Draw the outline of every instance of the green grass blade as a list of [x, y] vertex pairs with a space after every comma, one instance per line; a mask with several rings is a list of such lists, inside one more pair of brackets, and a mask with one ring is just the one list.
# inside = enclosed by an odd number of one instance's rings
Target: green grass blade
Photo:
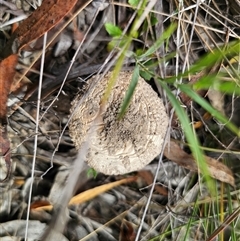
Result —
[[177, 26], [176, 24], [171, 24], [155, 43], [143, 54], [139, 56], [139, 59], [143, 59], [155, 53], [156, 53], [157, 49], [164, 43], [164, 41], [171, 37], [171, 36], [175, 30]]
[[221, 80], [221, 76], [217, 75], [213, 76], [214, 75], [210, 75], [202, 78], [200, 80], [193, 84], [194, 89], [197, 90], [207, 90], [210, 88], [219, 91], [223, 93], [232, 95], [233, 93], [237, 95], [240, 95], [240, 86], [234, 81], [223, 81]]
[[191, 215], [187, 223], [186, 228], [186, 232], [185, 236], [183, 240], [189, 240], [189, 236], [191, 231], [191, 227], [194, 225], [194, 220], [193, 216], [196, 212], [197, 215], [197, 207], [198, 209], [197, 200], [194, 204], [193, 209], [192, 207], [193, 213], [192, 217]]
[[181, 77], [186, 76], [186, 77], [190, 74], [194, 74], [197, 72], [208, 69], [222, 62], [222, 60], [227, 60], [227, 56], [230, 56], [234, 55], [240, 51], [240, 41], [235, 41], [233, 42], [228, 44], [227, 48], [221, 49], [220, 48], [215, 50], [211, 53], [209, 53], [204, 56], [198, 60], [195, 64], [191, 66], [189, 70], [187, 71], [182, 75], [179, 76]]
[[178, 88], [187, 95], [194, 101], [204, 108], [207, 111], [215, 118], [220, 122], [225, 125], [226, 125], [226, 127], [234, 133], [239, 137], [240, 137], [240, 132], [238, 128], [232, 123], [230, 122], [228, 118], [223, 115], [209, 104], [205, 99], [201, 97], [194, 91], [190, 85], [186, 84], [181, 84], [177, 86], [179, 87]]
[[118, 119], [121, 119], [124, 115], [130, 103], [134, 92], [137, 85], [140, 74], [139, 76], [139, 67], [137, 64], [133, 72], [132, 78], [127, 91], [122, 104], [120, 109], [120, 113], [119, 114]]
[[159, 81], [159, 82], [166, 92], [167, 96], [173, 107], [180, 121], [188, 142], [190, 144], [190, 148], [195, 159], [200, 169], [202, 174], [206, 176], [207, 185], [210, 190], [210, 192], [214, 195], [215, 191], [212, 184], [212, 180], [210, 177], [207, 165], [204, 157], [203, 152], [200, 147], [196, 134], [192, 127], [190, 125], [190, 121], [187, 114], [184, 110], [180, 103], [168, 87], [167, 84], [162, 81]]

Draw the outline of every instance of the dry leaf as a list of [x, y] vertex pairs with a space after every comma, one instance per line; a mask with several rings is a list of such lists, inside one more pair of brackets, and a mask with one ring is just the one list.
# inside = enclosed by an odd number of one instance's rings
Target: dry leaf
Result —
[[[177, 145], [174, 141], [170, 141], [169, 145], [166, 146], [164, 151], [164, 155], [170, 160], [185, 168], [194, 172], [198, 172], [200, 170], [199, 169], [193, 156], [185, 152], [181, 149], [179, 145]], [[214, 178], [223, 182], [229, 183], [233, 186], [235, 186], [234, 182], [235, 183], [232, 171], [225, 165], [222, 163], [214, 159], [207, 156], [205, 156], [205, 157], [210, 175]]]
[[7, 101], [11, 86], [15, 73], [15, 67], [17, 63], [17, 59], [18, 59], [17, 55], [12, 55], [7, 58], [1, 61], [0, 62], [0, 87], [1, 85], [0, 92], [0, 116], [1, 124], [6, 124], [7, 105]]
[[210, 88], [209, 89], [207, 93], [208, 99], [209, 97], [210, 102], [215, 109], [219, 111], [222, 115], [225, 115], [224, 104], [224, 96], [225, 94], [220, 92], [220, 91]]
[[[6, 168], [6, 173], [3, 167], [0, 171], [1, 173], [1, 177], [2, 179], [0, 181], [1, 182], [5, 181], [9, 176], [11, 171], [11, 166], [10, 149], [10, 142], [8, 138], [7, 131], [7, 126], [5, 125], [1, 125], [0, 123], [0, 158], [5, 162]], [[4, 173], [4, 177], [3, 175]]]
[[123, 219], [120, 230], [119, 239], [119, 241], [134, 241], [136, 237], [136, 234], [134, 230], [133, 223], [130, 222], [124, 219]]
[[40, 207], [42, 207], [51, 206], [49, 202], [46, 200], [39, 200], [32, 202], [30, 208], [31, 209], [36, 209]]
[[[5, 175], [1, 181], [3, 181], [7, 179], [10, 173], [11, 169], [10, 147], [10, 142], [8, 138], [7, 127], [7, 122], [6, 118], [7, 112], [7, 102], [9, 93], [15, 72], [15, 68], [17, 61], [17, 55], [12, 55], [7, 58], [1, 61], [0, 62], [0, 116], [0, 157], [5, 163], [6, 167], [6, 171]], [[2, 168], [0, 171], [3, 172], [5, 168]]]
[[8, 138], [7, 129], [7, 125], [6, 127], [7, 122], [6, 118], [7, 112], [7, 104], [8, 96], [11, 86], [15, 72], [15, 66], [17, 62], [17, 55], [12, 55], [7, 58], [1, 61], [0, 62], [0, 115], [0, 158], [3, 158], [5, 162], [7, 170], [6, 176], [0, 181], [6, 180], [10, 173], [11, 169], [10, 148], [10, 143]]
[[[71, 198], [69, 205], [75, 205], [83, 203], [90, 200], [103, 193], [114, 188], [115, 187], [124, 184], [135, 181], [138, 178], [135, 176], [133, 177], [126, 178], [121, 180], [106, 184], [90, 189], [79, 194]], [[37, 207], [36, 210], [48, 210], [48, 211], [52, 210], [53, 206], [51, 205], [45, 205], [47, 206]]]
[[[16, 72], [16, 74], [14, 76], [12, 84], [11, 83], [10, 93], [12, 93], [16, 95], [20, 93], [21, 91], [24, 92], [25, 92], [33, 85], [29, 78], [27, 76], [23, 76], [22, 78], [22, 74], [18, 72]], [[21, 78], [21, 81], [18, 80]]]
[[135, 176], [127, 178], [117, 181], [99, 186], [86, 191], [75, 196], [70, 200], [69, 205], [72, 205], [82, 203], [94, 198], [99, 195], [120, 185], [135, 181], [138, 178]]
[[[2, 60], [12, 54], [17, 54], [19, 50], [21, 50], [24, 46], [28, 44], [32, 41], [42, 36], [43, 34], [51, 29], [64, 18], [65, 15], [70, 12], [70, 11], [74, 6], [78, 0], [44, 0], [41, 6], [32, 13], [28, 18], [24, 20], [14, 32], [11, 37], [4, 49], [1, 55]], [[86, 0], [81, 0], [84, 1]]]
[[[144, 170], [140, 170], [142, 171], [138, 171], [138, 176], [142, 177], [142, 178], [147, 184], [147, 185], [151, 186], [153, 182], [154, 178], [154, 177], [152, 173], [152, 172]], [[164, 196], [168, 196], [168, 189], [166, 187], [162, 186], [159, 185], [161, 184], [155, 184], [155, 191], [159, 193], [159, 194]]]

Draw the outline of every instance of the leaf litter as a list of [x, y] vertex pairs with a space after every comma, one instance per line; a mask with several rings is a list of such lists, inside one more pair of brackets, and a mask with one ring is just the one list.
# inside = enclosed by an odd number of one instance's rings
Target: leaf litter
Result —
[[[56, 182], [63, 182], [59, 189], [64, 187], [72, 166], [76, 153], [67, 131], [62, 134], [62, 130], [68, 121], [70, 104], [75, 95], [84, 85], [88, 78], [102, 68], [106, 68], [104, 62], [109, 58], [105, 48], [110, 39], [104, 28], [104, 21], [114, 22], [114, 19], [121, 20], [116, 24], [122, 28], [127, 25], [127, 21], [132, 13], [129, 8], [120, 3], [116, 6], [100, 1], [101, 10], [97, 11], [99, 1], [94, 2], [84, 9], [70, 25], [60, 33], [67, 36], [68, 48], [61, 41], [66, 42], [66, 38], [58, 38], [49, 49], [45, 61], [45, 69], [42, 93], [44, 97], [41, 102], [41, 120], [37, 120], [39, 124], [37, 157], [33, 185], [33, 193], [29, 193], [29, 188], [35, 124], [38, 76], [40, 62], [37, 60], [28, 73], [24, 71], [29, 66], [17, 65], [16, 71], [25, 76], [33, 83], [26, 94], [28, 98], [20, 98], [21, 103], [8, 114], [8, 134], [11, 142], [12, 168], [12, 174], [6, 183], [1, 183], [1, 238], [12, 236], [23, 238], [25, 233], [17, 230], [24, 230], [27, 222], [29, 223], [29, 238], [40, 239], [40, 234], [53, 217], [53, 212], [32, 210], [30, 214], [30, 220], [26, 220], [26, 201], [30, 194], [33, 202], [48, 203], [51, 190]], [[148, 213], [142, 223], [141, 240], [147, 240], [162, 235], [167, 229], [166, 223], [170, 223], [172, 232], [171, 236], [166, 236], [165, 240], [181, 240], [186, 232], [185, 225], [191, 216], [197, 223], [199, 216], [192, 213], [193, 204], [197, 199], [200, 190], [202, 199], [210, 194], [199, 183], [194, 172], [198, 171], [194, 161], [184, 148], [171, 144], [170, 149], [172, 155], [182, 154], [182, 159], [166, 155], [165, 149], [165, 157], [160, 165], [161, 168], [157, 176], [157, 182], [167, 189], [168, 196], [164, 193], [155, 192], [150, 196], [151, 182], [144, 180], [146, 175], [131, 184], [117, 187], [81, 204], [77, 203], [69, 209], [64, 234], [56, 231], [50, 235], [60, 235], [60, 240], [135, 240], [137, 231], [142, 218], [141, 213], [150, 197], [152, 202], [148, 209]], [[166, 75], [174, 75], [179, 71], [177, 67], [194, 63], [206, 50], [210, 51], [220, 43], [225, 41], [224, 26], [235, 26], [236, 32], [230, 31], [229, 35], [233, 38], [237, 36], [239, 23], [225, 17], [214, 18], [214, 13], [222, 17], [222, 12], [213, 5], [208, 6], [204, 3], [199, 6], [202, 11], [198, 16], [196, 24], [190, 17], [192, 11], [191, 4], [186, 1], [186, 10], [180, 15], [169, 13], [169, 9], [157, 2], [155, 7], [161, 14], [157, 14], [157, 19], [166, 19], [170, 17], [177, 18], [185, 34], [179, 40], [179, 63], [173, 61], [167, 66], [159, 65], [160, 71]], [[197, 112], [189, 105], [188, 110], [194, 120], [203, 121], [203, 127], [196, 131], [202, 141], [202, 145], [230, 150], [228, 158], [234, 174], [239, 167], [238, 163], [238, 143], [234, 136], [224, 128], [218, 134], [205, 132], [204, 125], [216, 129], [220, 128], [213, 119], [203, 120], [198, 116], [203, 112], [200, 107]], [[99, 174], [96, 179], [87, 177], [87, 171], [83, 169], [75, 190], [77, 194], [95, 187], [120, 180], [122, 177], [109, 177]], [[212, 158], [225, 157], [224, 150], [222, 156], [215, 153], [212, 149], [206, 150], [206, 155], [210, 155], [209, 162], [213, 169], [213, 176], [220, 180], [234, 185], [234, 180], [231, 172], [226, 166]], [[57, 99], [49, 109], [49, 105], [56, 96], [68, 69], [71, 57], [82, 38], [74, 39], [76, 26], [81, 35], [85, 34], [89, 26], [92, 26], [83, 47], [76, 58], [61, 92]], [[159, 37], [164, 25], [159, 22], [156, 26], [148, 26], [147, 31], [140, 33], [141, 48], [150, 47], [153, 27]], [[222, 107], [228, 106], [226, 113], [238, 123], [236, 105], [237, 99], [225, 96], [224, 104], [222, 98], [214, 101], [220, 102]], [[36, 51], [31, 45], [26, 50], [22, 50], [19, 56], [19, 64], [29, 58], [30, 64]], [[177, 125], [171, 127], [171, 137], [184, 137], [180, 124], [175, 120]], [[45, 31], [31, 38], [27, 33], [16, 49], [28, 44], [30, 40], [40, 37]], [[197, 236], [199, 240], [205, 240], [205, 234], [196, 225], [192, 225], [192, 232], [196, 235], [195, 230], [198, 230]], [[144, 169], [155, 177], [156, 167], [156, 161]], [[68, 170], [67, 175], [61, 181], [56, 178], [64, 169]], [[169, 41], [168, 51], [176, 51], [173, 41]], [[42, 178], [40, 177], [49, 168], [51, 160], [55, 166]], [[195, 27], [195, 35], [190, 39], [190, 26]], [[124, 67], [131, 69], [131, 59], [127, 60]], [[220, 168], [227, 177], [218, 177]], [[168, 7], [172, 8], [177, 7], [170, 0]], [[230, 14], [235, 13], [235, 9], [231, 3]], [[166, 50], [160, 48], [160, 54], [164, 55]], [[7, 56], [12, 50], [4, 50], [8, 53], [1, 56]], [[14, 42], [16, 38], [13, 34], [10, 40]], [[3, 136], [2, 144], [8, 140]], [[171, 163], [168, 159], [175, 161], [178, 165]], [[238, 188], [239, 182], [237, 178], [235, 184]], [[1, 35], [1, 41], [7, 37]], [[209, 15], [204, 15], [207, 8]], [[213, 28], [214, 24], [222, 27]], [[54, 52], [55, 43], [58, 49]], [[25, 52], [29, 56], [23, 58]], [[12, 228], [13, 232], [9, 230], [9, 224]], [[78, 4], [72, 10], [76, 11]], [[202, 17], [209, 18], [207, 22]], [[190, 159], [186, 165], [185, 159]], [[190, 172], [185, 169], [188, 165]], [[185, 46], [190, 46], [188, 51]], [[10, 100], [15, 95], [10, 95]], [[68, 43], [72, 38], [72, 44]], [[230, 154], [234, 148], [235, 152]], [[179, 166], [181, 162], [183, 167]]]

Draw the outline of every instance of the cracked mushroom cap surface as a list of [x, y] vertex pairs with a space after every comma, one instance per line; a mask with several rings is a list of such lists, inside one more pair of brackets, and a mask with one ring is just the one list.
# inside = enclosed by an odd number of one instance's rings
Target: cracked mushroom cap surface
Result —
[[[151, 162], [161, 151], [169, 120], [162, 101], [152, 87], [139, 77], [138, 83], [129, 106], [123, 118], [119, 120], [117, 119], [120, 108], [132, 77], [132, 73], [128, 72], [120, 72], [114, 87], [112, 88], [110, 96], [106, 104], [100, 109], [100, 103], [107, 87], [112, 72], [110, 72], [104, 76], [93, 76], [88, 82], [90, 87], [83, 93], [78, 94], [73, 101], [71, 111], [72, 117], [69, 124], [69, 133], [77, 149], [79, 149], [83, 142], [86, 141], [87, 135], [90, 135], [88, 139], [90, 145], [86, 159], [87, 164], [97, 171], [109, 175], [115, 175], [127, 173], [141, 169]], [[89, 133], [93, 125], [95, 130]]]

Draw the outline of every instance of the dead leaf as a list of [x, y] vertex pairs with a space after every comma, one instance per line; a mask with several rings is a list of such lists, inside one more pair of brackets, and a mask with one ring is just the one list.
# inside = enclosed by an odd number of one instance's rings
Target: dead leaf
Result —
[[[11, 172], [11, 166], [10, 149], [10, 142], [8, 138], [7, 131], [7, 126], [5, 125], [1, 125], [0, 123], [0, 158], [3, 158], [6, 166], [6, 173], [4, 178], [0, 180], [0, 182], [2, 182], [6, 180], [9, 176]], [[1, 169], [0, 171], [2, 171]]]
[[[79, 194], [71, 198], [69, 205], [77, 205], [83, 203], [92, 199], [99, 195], [120, 185], [135, 181], [137, 178], [137, 176], [133, 176], [135, 177], [129, 177], [121, 180], [106, 184], [90, 189]], [[53, 206], [51, 205], [47, 205], [45, 206], [37, 207], [36, 210], [45, 210], [49, 211], [52, 210]]]
[[[151, 186], [153, 182], [154, 178], [154, 177], [152, 173], [152, 172], [144, 170], [140, 170], [142, 171], [138, 171], [138, 175], [147, 183], [147, 185]], [[159, 193], [159, 194], [164, 196], [168, 196], [168, 189], [166, 187], [162, 186], [158, 185], [160, 184], [155, 184], [155, 191]]]
[[135, 181], [137, 178], [135, 175], [134, 177], [130, 177], [117, 181], [99, 186], [92, 189], [86, 191], [75, 196], [70, 200], [69, 205], [72, 205], [82, 203], [94, 198], [99, 195], [120, 185]]
[[[200, 121], [196, 121], [198, 122], [195, 122], [193, 126], [194, 126], [194, 129], [198, 129], [203, 127], [204, 126], [204, 122]], [[203, 120], [206, 121], [211, 119], [212, 117], [210, 113], [206, 112], [202, 117]]]
[[222, 115], [225, 115], [224, 104], [224, 98], [225, 94], [219, 91], [212, 88], [209, 88], [209, 89], [207, 93], [208, 99], [209, 97], [210, 102], [215, 109], [219, 111]]
[[[170, 141], [168, 145], [165, 147], [164, 154], [168, 159], [189, 170], [195, 172], [199, 172], [199, 169], [193, 156], [185, 152], [181, 149], [179, 145], [177, 145], [174, 141]], [[205, 156], [205, 157], [210, 175], [214, 178], [223, 182], [231, 184], [233, 186], [235, 186], [235, 183], [232, 171], [225, 165], [222, 163], [214, 159], [207, 156]]]
[[15, 67], [17, 63], [18, 56], [15, 54], [16, 55], [12, 55], [5, 59], [1, 61], [0, 62], [0, 87], [1, 85], [0, 92], [0, 120], [2, 125], [6, 124], [7, 105], [7, 101], [13, 79], [15, 74]]
[[38, 200], [33, 202], [32, 201], [30, 208], [31, 209], [37, 209], [39, 207], [43, 207], [43, 206], [47, 207], [45, 206], [50, 206], [50, 203], [46, 200]]
[[[23, 92], [27, 92], [33, 85], [29, 78], [27, 76], [23, 76], [22, 78], [22, 74], [18, 72], [16, 72], [16, 74], [14, 76], [12, 84], [11, 83], [10, 93], [12, 93], [16, 95], [20, 93], [21, 91]], [[19, 83], [19, 79], [21, 78], [21, 80]]]
[[120, 230], [119, 239], [119, 241], [134, 241], [136, 237], [136, 234], [134, 230], [133, 223], [130, 222], [124, 219], [123, 219]]
[[12, 55], [7, 58], [1, 61], [0, 62], [0, 87], [1, 85], [0, 92], [0, 158], [3, 158], [6, 166], [7, 171], [6, 172], [6, 176], [0, 181], [3, 181], [7, 179], [10, 173], [11, 169], [10, 147], [10, 142], [8, 138], [7, 127], [7, 117], [6, 119], [7, 111], [7, 102], [9, 93], [15, 72], [15, 66], [17, 62], [17, 55]]
[[[21, 49], [32, 41], [42, 36], [46, 32], [50, 30], [66, 16], [74, 6], [78, 0], [44, 0], [41, 6], [34, 11], [28, 18], [24, 20], [14, 32], [9, 40], [7, 44], [2, 52], [1, 57], [3, 59], [13, 54], [17, 54]], [[86, 0], [81, 0], [84, 1]]]

